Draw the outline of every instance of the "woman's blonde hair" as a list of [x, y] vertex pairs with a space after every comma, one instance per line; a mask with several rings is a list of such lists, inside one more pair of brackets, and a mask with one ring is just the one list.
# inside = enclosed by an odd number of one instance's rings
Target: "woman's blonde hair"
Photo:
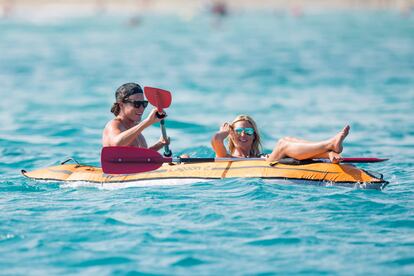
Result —
[[[259, 156], [262, 152], [261, 138], [258, 129], [257, 125], [253, 119], [250, 116], [246, 115], [239, 115], [232, 121], [231, 126], [233, 129], [235, 122], [245, 121], [249, 122], [252, 126], [254, 130], [254, 139], [249, 153], [249, 157], [255, 157]], [[229, 148], [230, 154], [233, 154], [235, 147], [234, 142], [229, 137]]]

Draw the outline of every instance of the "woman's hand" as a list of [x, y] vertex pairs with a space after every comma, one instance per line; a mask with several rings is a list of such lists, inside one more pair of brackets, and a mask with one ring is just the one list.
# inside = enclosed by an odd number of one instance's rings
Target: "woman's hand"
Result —
[[229, 155], [224, 144], [224, 140], [230, 135], [230, 137], [232, 137], [234, 133], [231, 126], [227, 121], [220, 126], [220, 130], [216, 133], [213, 136], [211, 142], [213, 148], [216, 154], [216, 157], [225, 157], [229, 156]]
[[235, 138], [236, 140], [235, 133], [232, 126], [227, 122], [226, 122], [222, 124], [220, 128], [220, 132], [224, 135], [226, 136], [223, 136], [223, 139], [228, 137], [234, 140]]
[[220, 128], [220, 132], [226, 133], [228, 136], [229, 134], [232, 129], [229, 123], [228, 122], [224, 122], [221, 126]]

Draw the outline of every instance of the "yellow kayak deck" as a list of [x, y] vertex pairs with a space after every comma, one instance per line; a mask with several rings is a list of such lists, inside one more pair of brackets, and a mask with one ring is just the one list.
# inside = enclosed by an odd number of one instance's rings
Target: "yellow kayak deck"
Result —
[[131, 174], [104, 174], [101, 168], [92, 166], [77, 164], [64, 164], [35, 170], [29, 172], [22, 170], [22, 174], [29, 178], [37, 180], [62, 181], [81, 181], [97, 183], [118, 183], [135, 181], [156, 180], [181, 179], [213, 179], [236, 178], [256, 178], [269, 179], [309, 182], [338, 184], [341, 186], [350, 186], [356, 184], [364, 184], [366, 188], [382, 189], [389, 183], [380, 176], [374, 176], [373, 174], [349, 164], [315, 163], [303, 165], [291, 165], [281, 164], [271, 165], [264, 160], [250, 160], [248, 161], [239, 161], [196, 163], [172, 164], [164, 164], [159, 169], [147, 172]]

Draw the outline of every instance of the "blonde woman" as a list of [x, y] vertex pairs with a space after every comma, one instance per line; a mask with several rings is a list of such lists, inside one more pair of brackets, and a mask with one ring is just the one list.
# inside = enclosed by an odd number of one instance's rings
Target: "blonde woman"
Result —
[[[248, 158], [257, 157], [262, 154], [261, 140], [259, 131], [255, 122], [252, 118], [246, 115], [239, 115], [230, 123], [224, 122], [220, 129], [213, 137], [211, 143], [217, 157], [231, 157]], [[279, 160], [286, 157], [290, 157], [298, 160], [302, 160], [316, 158], [329, 158], [333, 163], [337, 163], [341, 161], [340, 153], [342, 152], [343, 148], [342, 144], [344, 139], [348, 135], [350, 127], [347, 125], [339, 132], [331, 138], [323, 141], [313, 142], [291, 137], [284, 137], [278, 141], [271, 154], [266, 155], [266, 160], [270, 162]], [[224, 141], [227, 137], [229, 150], [227, 152]]]

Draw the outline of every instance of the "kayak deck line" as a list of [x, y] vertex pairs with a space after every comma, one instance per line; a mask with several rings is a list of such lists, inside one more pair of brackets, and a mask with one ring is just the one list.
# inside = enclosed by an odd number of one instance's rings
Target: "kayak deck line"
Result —
[[302, 165], [293, 165], [279, 164], [272, 166], [264, 160], [248, 160], [250, 161], [236, 162], [232, 161], [224, 162], [191, 163], [173, 164], [165, 164], [158, 169], [153, 171], [129, 174], [106, 174], [98, 167], [76, 164], [66, 164], [34, 170], [29, 172], [22, 170], [22, 174], [27, 177], [35, 180], [56, 181], [72, 182], [81, 181], [93, 183], [124, 183], [148, 181], [163, 181], [184, 179], [205, 180], [235, 178], [253, 178], [269, 180], [284, 180], [293, 182], [314, 183], [324, 185], [349, 186], [353, 186], [365, 183], [365, 187], [372, 189], [382, 189], [389, 183], [382, 178], [382, 175], [378, 176], [349, 164], [314, 163]]

